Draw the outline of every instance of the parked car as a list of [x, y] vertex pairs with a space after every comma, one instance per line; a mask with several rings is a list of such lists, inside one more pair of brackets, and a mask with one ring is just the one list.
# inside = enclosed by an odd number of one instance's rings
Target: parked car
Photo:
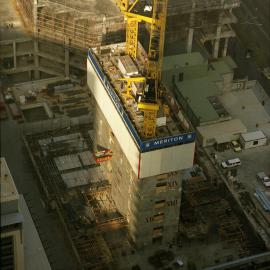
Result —
[[231, 141], [232, 149], [233, 147], [234, 152], [241, 152], [242, 150], [241, 146], [236, 140], [232, 140], [234, 141]]
[[184, 266], [184, 262], [179, 258], [177, 258], [173, 264], [174, 268], [177, 269], [182, 268]]
[[269, 176], [268, 176], [263, 172], [258, 172], [257, 175], [257, 179], [262, 182], [262, 184], [266, 187], [270, 187], [270, 180]]
[[221, 163], [221, 167], [225, 169], [228, 168], [232, 168], [238, 166], [242, 165], [241, 164], [241, 162], [239, 158], [233, 158], [235, 159], [230, 159], [226, 161], [224, 161]]

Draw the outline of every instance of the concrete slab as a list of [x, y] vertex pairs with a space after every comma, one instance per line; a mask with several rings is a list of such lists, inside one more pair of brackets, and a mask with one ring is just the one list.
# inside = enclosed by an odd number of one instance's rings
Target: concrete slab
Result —
[[220, 97], [220, 98], [226, 109], [232, 116], [234, 118], [239, 118], [244, 124], [247, 127], [248, 131], [262, 130], [269, 138], [270, 134], [270, 116], [267, 112], [264, 107], [255, 94], [253, 89], [248, 89], [241, 91], [234, 91], [227, 93]]
[[89, 171], [87, 170], [80, 170], [78, 171], [77, 171], [69, 173], [61, 174], [62, 179], [65, 183], [68, 189], [69, 188], [76, 187], [80, 186], [87, 185], [91, 182], [90, 177]]
[[69, 170], [72, 169], [79, 168], [81, 167], [81, 163], [78, 157], [78, 155], [63, 155], [65, 156], [61, 156], [54, 158], [54, 161], [59, 171]]
[[83, 165], [84, 166], [88, 166], [96, 164], [96, 160], [95, 162], [93, 155], [90, 151], [85, 151], [80, 153], [79, 154], [80, 158]]

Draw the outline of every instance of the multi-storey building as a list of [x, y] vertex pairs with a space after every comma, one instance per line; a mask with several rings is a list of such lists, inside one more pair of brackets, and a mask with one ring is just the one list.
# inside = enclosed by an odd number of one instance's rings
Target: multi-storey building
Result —
[[23, 218], [20, 212], [19, 207], [19, 196], [8, 167], [4, 158], [0, 159], [1, 166], [1, 207], [1, 257], [0, 261], [1, 269], [7, 269], [24, 270], [24, 254], [23, 249], [22, 228], [22, 224]]
[[[129, 227], [129, 235], [136, 245], [140, 247], [153, 242], [160, 242], [167, 243], [173, 240], [178, 229], [181, 194], [182, 173], [193, 164], [195, 134], [190, 129], [188, 124], [169, 91], [164, 88], [163, 104], [158, 111], [156, 137], [147, 140], [143, 136], [143, 113], [138, 110], [135, 99], [126, 96], [123, 83], [118, 79], [133, 74], [140, 74], [143, 68], [143, 63], [146, 59], [144, 50], [139, 46], [138, 58], [135, 64], [124, 52], [124, 44], [116, 44], [110, 46], [102, 47], [96, 50], [90, 50], [88, 55], [87, 74], [88, 85], [96, 103], [95, 120], [95, 130], [94, 145], [109, 149], [114, 153], [111, 160], [104, 163], [108, 177], [111, 183], [112, 197], [118, 209], [127, 220]], [[138, 94], [140, 86], [139, 84], [132, 84], [133, 95]]]

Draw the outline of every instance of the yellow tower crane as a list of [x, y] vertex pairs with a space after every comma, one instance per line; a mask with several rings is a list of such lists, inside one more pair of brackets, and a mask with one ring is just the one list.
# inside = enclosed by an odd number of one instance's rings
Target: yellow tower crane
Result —
[[131, 93], [132, 89], [132, 83], [143, 83], [145, 86], [146, 78], [144, 77], [130, 77], [128, 78], [121, 78], [117, 80], [122, 81], [124, 81], [126, 84], [125, 90], [126, 90], [124, 94], [124, 95], [128, 97], [132, 97]]
[[144, 0], [134, 0], [131, 5], [129, 0], [117, 0], [117, 3], [121, 11], [124, 15], [127, 21], [126, 36], [126, 53], [136, 60], [138, 47], [138, 31], [140, 22], [147, 22], [150, 26], [150, 34], [148, 54], [148, 60], [146, 66], [146, 72], [145, 76], [147, 80], [154, 89], [154, 98], [147, 100], [146, 96], [147, 90], [145, 90], [141, 101], [138, 102], [138, 108], [144, 112], [144, 121], [143, 134], [145, 138], [151, 138], [155, 136], [157, 111], [159, 110], [159, 86], [161, 79], [161, 74], [164, 45], [167, 10], [167, 6], [168, 0], [151, 0], [151, 6]]

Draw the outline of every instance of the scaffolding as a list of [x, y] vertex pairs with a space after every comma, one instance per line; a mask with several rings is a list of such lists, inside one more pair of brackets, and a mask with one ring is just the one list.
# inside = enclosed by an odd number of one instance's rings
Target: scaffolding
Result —
[[98, 10], [95, 10], [95, 4], [90, 5], [79, 1], [77, 5], [74, 3], [78, 1], [46, 0], [39, 1], [38, 4], [34, 4], [34, 0], [17, 0], [19, 10], [26, 25], [32, 30], [36, 37], [58, 43], [63, 44], [68, 47], [83, 49], [99, 46], [102, 44], [119, 42], [123, 40], [124, 34], [124, 20], [122, 15], [115, 12], [115, 15], [103, 13]]
[[[116, 227], [125, 230], [126, 219], [118, 212], [110, 195], [111, 191], [111, 185], [103, 174], [100, 165], [96, 164], [92, 155], [92, 149], [93, 147], [89, 132], [89, 125], [81, 125], [52, 129], [35, 133], [24, 134], [25, 143], [33, 163], [38, 173], [42, 187], [47, 198], [46, 203], [49, 208], [56, 210], [64, 228], [65, 232], [80, 266], [84, 269], [99, 270], [104, 269], [114, 262], [110, 246], [109, 239], [105, 239], [103, 234]], [[118, 239], [120, 247], [125, 239]]]

